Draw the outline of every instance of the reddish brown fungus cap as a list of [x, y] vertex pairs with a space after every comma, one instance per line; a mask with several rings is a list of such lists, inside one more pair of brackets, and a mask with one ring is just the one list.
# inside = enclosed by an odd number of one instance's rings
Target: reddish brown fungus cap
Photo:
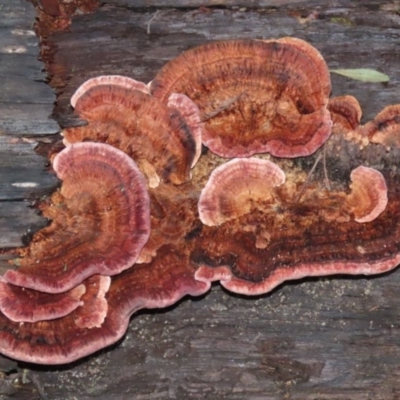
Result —
[[86, 306], [79, 312], [74, 320], [76, 325], [81, 328], [91, 329], [97, 327], [97, 328], [101, 327], [108, 313], [108, 304], [105, 296], [110, 287], [111, 281], [110, 276], [94, 275], [84, 282], [86, 290], [82, 297], [82, 305]]
[[341, 132], [345, 133], [347, 131], [354, 130], [359, 127], [362, 114], [362, 110], [358, 101], [355, 97], [348, 95], [331, 98], [329, 101], [328, 108], [330, 112], [333, 123], [333, 132]]
[[132, 90], [139, 90], [145, 93], [149, 93], [149, 89], [145, 83], [141, 82], [125, 76], [115, 75], [105, 75], [92, 78], [84, 82], [75, 92], [71, 98], [71, 104], [75, 109], [80, 100], [83, 95], [93, 87], [102, 86], [117, 86]]
[[122, 152], [108, 145], [87, 142], [75, 144], [65, 149], [54, 158], [53, 167], [59, 178], [63, 181], [60, 192], [53, 195], [53, 203], [43, 214], [52, 219], [52, 223], [35, 235], [29, 247], [23, 251], [20, 267], [16, 271], [8, 270], [4, 276], [4, 281], [12, 284], [50, 293], [58, 293], [71, 289], [93, 274], [114, 275], [131, 266], [136, 260], [141, 249], [148, 239], [150, 230], [149, 199], [144, 178], [132, 159]]
[[198, 206], [200, 220], [205, 224], [210, 226], [217, 225], [236, 217], [249, 212], [256, 202], [269, 202], [273, 201], [272, 189], [277, 186], [282, 185], [285, 181], [285, 174], [277, 165], [269, 161], [255, 158], [248, 159], [235, 159], [221, 165], [213, 171], [206, 185], [200, 195]]
[[[191, 256], [199, 267], [194, 277], [203, 282], [220, 281], [225, 288], [236, 293], [251, 295], [267, 293], [285, 281], [299, 279], [309, 276], [323, 276], [337, 274], [379, 274], [395, 268], [400, 261], [400, 228], [398, 210], [400, 202], [400, 196], [397, 190], [400, 178], [391, 165], [396, 163], [397, 152], [393, 152], [390, 159], [393, 163], [384, 164], [388, 153], [374, 145], [367, 152], [374, 165], [383, 165], [383, 172], [364, 166], [355, 168], [351, 174], [350, 194], [346, 188], [348, 176], [333, 180], [331, 190], [322, 190], [320, 182], [310, 181], [305, 188], [301, 186], [306, 176], [298, 164], [287, 174], [285, 183], [275, 189], [273, 206], [253, 200], [251, 211], [227, 220], [221, 225], [203, 227], [197, 238], [198, 243]], [[341, 150], [343, 163], [356, 163], [365, 152], [355, 143], [349, 142]], [[236, 193], [224, 201], [224, 207], [230, 204], [231, 197], [239, 197]], [[303, 190], [300, 201], [298, 196], [299, 190]], [[377, 156], [371, 151], [378, 148]]]
[[169, 96], [167, 104], [169, 108], [178, 110], [184, 118], [190, 129], [196, 145], [196, 151], [192, 163], [192, 167], [196, 164], [201, 154], [202, 140], [202, 124], [201, 120], [200, 111], [196, 104], [188, 97], [183, 94], [173, 93]]
[[83, 93], [76, 104], [76, 112], [83, 118], [89, 121], [88, 125], [76, 128], [67, 129], [63, 131], [64, 141], [66, 145], [80, 141], [88, 141], [103, 142], [118, 148], [126, 153], [136, 161], [142, 171], [148, 178], [151, 187], [157, 186], [160, 180], [180, 184], [190, 179], [190, 169], [193, 163], [196, 152], [196, 143], [189, 125], [179, 110], [170, 108], [153, 97], [141, 91], [128, 89], [117, 85], [98, 85], [90, 88]]
[[91, 283], [83, 282], [87, 287], [86, 293], [82, 296], [83, 304], [67, 316], [53, 320], [34, 323], [19, 323], [10, 321], [0, 311], [0, 352], [10, 357], [23, 361], [41, 364], [61, 364], [68, 363], [83, 357], [114, 343], [123, 336], [127, 328], [130, 317], [133, 313], [143, 308], [160, 308], [170, 306], [186, 295], [198, 296], [204, 293], [210, 288], [210, 284], [194, 280], [195, 267], [190, 263], [187, 256], [179, 255], [179, 251], [166, 245], [158, 254], [157, 260], [145, 265], [137, 265], [112, 278], [111, 286], [107, 292], [107, 277], [90, 277]]
[[387, 149], [400, 147], [400, 104], [386, 106], [373, 120], [364, 125], [363, 132], [369, 139], [371, 143], [381, 144], [387, 148]]
[[183, 93], [192, 99], [199, 107], [204, 123], [203, 142], [210, 150], [223, 157], [243, 157], [258, 153], [269, 152], [275, 156], [286, 157], [306, 156], [316, 151], [331, 134], [331, 121], [329, 112], [326, 107], [331, 89], [329, 71], [322, 57], [315, 48], [302, 40], [290, 38], [268, 41], [246, 40], [234, 40], [211, 43], [189, 50], [167, 63], [160, 71], [150, 85], [150, 92], [165, 104], [172, 93]]
[[373, 221], [376, 218], [385, 210], [388, 202], [386, 181], [381, 172], [369, 167], [361, 166], [352, 171], [351, 176], [351, 189], [352, 189], [351, 193], [347, 198], [347, 205], [354, 216], [355, 221], [362, 223]]
[[83, 304], [81, 298], [86, 290], [85, 284], [81, 284], [74, 288], [64, 293], [56, 294], [45, 293], [12, 285], [0, 280], [0, 311], [11, 320], [17, 322], [34, 322], [54, 319], [62, 317], [69, 314]]
[[105, 294], [109, 290], [111, 280], [109, 276], [93, 275], [76, 287], [64, 293], [52, 294], [37, 291], [12, 285], [4, 282], [0, 282], [0, 311], [11, 320], [17, 322], [27, 322], [31, 323], [35, 322], [51, 320], [61, 318], [71, 313], [79, 307], [84, 307], [84, 312], [79, 312], [74, 322], [80, 327], [85, 328], [91, 328], [95, 326], [101, 326], [107, 313], [107, 304], [104, 298]]

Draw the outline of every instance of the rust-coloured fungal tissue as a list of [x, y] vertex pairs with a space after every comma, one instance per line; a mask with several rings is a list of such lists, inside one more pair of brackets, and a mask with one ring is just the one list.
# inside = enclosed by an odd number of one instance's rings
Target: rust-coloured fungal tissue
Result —
[[374, 169], [363, 166], [361, 166], [353, 170], [350, 177], [352, 182], [351, 186], [352, 190], [351, 194], [347, 197], [346, 202], [352, 212], [353, 212], [355, 221], [363, 223], [372, 221], [378, 217], [386, 208], [388, 200], [387, 195], [387, 188], [385, 179], [381, 173]]
[[141, 91], [145, 93], [150, 93], [147, 85], [142, 82], [133, 79], [125, 76], [115, 75], [105, 75], [101, 76], [95, 77], [86, 81], [77, 89], [73, 95], [70, 100], [72, 107], [76, 108], [77, 103], [80, 101], [81, 97], [85, 95], [91, 88], [100, 86], [104, 86], [104, 88], [110, 88], [116, 86], [132, 90], [137, 90]]
[[[141, 309], [167, 307], [186, 295], [197, 296], [206, 293], [214, 280], [232, 292], [250, 295], [267, 293], [284, 281], [333, 274], [379, 274], [400, 264], [400, 195], [398, 106], [388, 106], [372, 121], [360, 126], [361, 108], [355, 97], [346, 95], [329, 99], [331, 86], [328, 68], [319, 52], [303, 40], [291, 38], [268, 40], [230, 40], [206, 44], [187, 51], [165, 65], [148, 85], [123, 76], [105, 75], [88, 80], [73, 95], [71, 103], [79, 117], [87, 121], [87, 125], [63, 130], [65, 148], [53, 159], [53, 169], [62, 182], [61, 188], [40, 205], [40, 211], [52, 222], [35, 234], [29, 246], [18, 250], [17, 269], [8, 271], [0, 279], [0, 352], [15, 359], [42, 364], [63, 364], [79, 359], [115, 342], [123, 336], [133, 313]], [[322, 151], [312, 156], [323, 145]]]
[[53, 167], [63, 184], [59, 193], [54, 195], [54, 204], [46, 210], [45, 215], [54, 221], [40, 232], [34, 238], [28, 249], [23, 249], [18, 270], [8, 270], [3, 277], [3, 281], [19, 286], [48, 293], [60, 293], [71, 289], [93, 274], [114, 275], [131, 266], [136, 260], [149, 235], [150, 229], [149, 198], [144, 178], [134, 162], [121, 151], [108, 145], [87, 142], [75, 144], [65, 149], [54, 158]]
[[273, 156], [286, 157], [306, 156], [316, 151], [329, 138], [332, 124], [327, 106], [331, 88], [329, 72], [324, 60], [317, 50], [303, 40], [292, 38], [264, 41], [252, 40], [233, 40], [211, 43], [188, 50], [165, 65], [159, 72], [150, 84], [150, 91], [157, 98], [166, 104], [171, 93], [183, 93], [193, 100], [199, 108], [204, 124], [202, 139], [204, 145], [220, 156], [229, 158], [249, 156], [253, 154], [270, 152]]
[[400, 104], [386, 106], [374, 119], [366, 124], [361, 128], [361, 132], [369, 139], [371, 143], [382, 144], [387, 150], [392, 149], [400, 148]]
[[198, 206], [200, 219], [204, 224], [212, 226], [220, 224], [228, 220], [247, 213], [251, 211], [252, 203], [260, 200], [268, 204], [273, 198], [272, 190], [274, 187], [282, 185], [285, 181], [285, 174], [279, 167], [270, 161], [254, 158], [247, 159], [234, 159], [220, 166], [213, 171], [206, 185], [200, 195]]
[[110, 287], [107, 291], [109, 277], [97, 277], [97, 282], [91, 277], [92, 283], [82, 282], [88, 288], [82, 298], [83, 305], [77, 308], [69, 314], [61, 318], [33, 323], [22, 323], [10, 321], [4, 314], [0, 312], [0, 352], [11, 357], [28, 362], [43, 364], [63, 364], [76, 360], [114, 343], [123, 336], [127, 328], [130, 317], [133, 313], [143, 308], [162, 308], [173, 304], [186, 295], [198, 296], [209, 290], [210, 284], [194, 280], [194, 266], [189, 264], [187, 259], [179, 257], [173, 248], [168, 249], [164, 248], [159, 254], [157, 261], [147, 264], [135, 266], [112, 278]]
[[187, 97], [183, 95], [172, 95], [178, 97], [172, 104], [168, 105], [163, 104], [148, 93], [146, 85], [140, 82], [130, 80], [125, 77], [118, 77], [117, 81], [114, 76], [104, 76], [97, 78], [93, 78], [81, 85], [72, 98], [71, 103], [80, 117], [88, 121], [87, 125], [77, 128], [70, 128], [63, 131], [65, 145], [81, 141], [90, 141], [107, 143], [122, 150], [135, 160], [141, 170], [147, 178], [150, 187], [157, 187], [161, 181], [169, 181], [175, 184], [180, 184], [190, 179], [190, 169], [198, 158], [201, 151], [199, 127], [199, 118], [196, 119], [197, 106]]

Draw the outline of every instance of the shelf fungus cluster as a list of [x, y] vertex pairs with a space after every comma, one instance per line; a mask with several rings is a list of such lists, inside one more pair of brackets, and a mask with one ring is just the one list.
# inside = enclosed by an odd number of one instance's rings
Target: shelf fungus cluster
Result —
[[188, 50], [166, 64], [149, 84], [116, 75], [95, 77], [82, 84], [71, 98], [71, 105], [86, 125], [66, 129], [62, 132], [65, 148], [52, 159], [53, 169], [62, 182], [60, 189], [40, 205], [42, 214], [50, 220], [48, 226], [35, 234], [29, 246], [17, 250], [16, 268], [8, 270], [0, 280], [0, 352], [14, 358], [34, 363], [57, 364], [71, 362], [117, 341], [125, 332], [131, 315], [141, 308], [167, 307], [186, 295], [200, 295], [208, 291], [213, 281], [218, 281], [229, 291], [250, 295], [267, 293], [286, 280], [334, 274], [378, 274], [396, 267], [400, 261], [400, 203], [398, 162], [400, 155], [400, 106], [389, 106], [372, 121], [361, 125], [361, 107], [353, 96], [330, 98], [331, 84], [327, 65], [317, 50], [302, 40], [291, 38], [273, 40], [234, 40], [211, 43]]

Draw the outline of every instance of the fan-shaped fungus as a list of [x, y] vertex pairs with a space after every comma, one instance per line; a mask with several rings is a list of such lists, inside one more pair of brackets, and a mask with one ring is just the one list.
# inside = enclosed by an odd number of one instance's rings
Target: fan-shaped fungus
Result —
[[232, 218], [237, 217], [250, 211], [253, 206], [258, 203], [269, 203], [273, 198], [272, 189], [277, 186], [282, 185], [285, 181], [285, 174], [277, 165], [269, 161], [255, 158], [248, 159], [235, 159], [228, 162], [215, 169], [212, 173], [206, 185], [201, 192], [198, 205], [200, 219], [204, 224], [212, 226], [220, 224]]
[[177, 110], [181, 113], [190, 129], [196, 145], [196, 151], [192, 163], [192, 167], [196, 164], [201, 154], [202, 140], [202, 125], [199, 108], [197, 106], [193, 101], [184, 94], [173, 93], [169, 96], [167, 104], [169, 107]]
[[149, 178], [151, 188], [157, 186], [160, 180], [170, 181], [176, 184], [180, 184], [190, 179], [190, 170], [195, 156], [196, 146], [190, 128], [179, 111], [168, 107], [150, 95], [139, 90], [134, 90], [117, 85], [109, 84], [90, 87], [81, 95], [75, 104], [75, 109], [79, 116], [87, 120], [90, 124], [76, 128], [70, 128], [63, 131], [64, 141], [66, 145], [80, 141], [87, 141], [104, 142], [122, 150], [135, 160], [144, 174]]
[[[330, 90], [329, 73], [318, 51], [300, 39], [285, 38], [271, 41], [236, 40], [205, 45], [189, 51], [167, 64], [148, 87], [157, 99], [147, 93], [147, 89], [119, 78], [101, 77], [78, 90], [72, 102], [78, 113], [90, 123], [86, 126], [65, 131], [65, 141], [102, 140], [128, 150], [132, 140], [137, 140], [132, 152], [151, 181], [161, 185], [147, 193], [145, 182], [134, 162], [122, 152], [104, 144], [86, 143], [72, 145], [55, 157], [53, 167], [63, 182], [61, 190], [53, 195], [51, 205], [43, 206], [43, 214], [53, 222], [34, 236], [29, 248], [22, 250], [19, 270], [6, 272], [0, 283], [0, 353], [23, 361], [46, 364], [61, 364], [76, 360], [117, 341], [125, 332], [131, 315], [141, 308], [167, 307], [186, 295], [201, 295], [209, 289], [212, 281], [219, 280], [228, 290], [249, 295], [265, 293], [287, 280], [335, 274], [376, 274], [390, 270], [400, 264], [400, 176], [397, 170], [398, 151], [372, 151], [380, 144], [362, 148], [346, 135], [348, 128], [390, 148], [398, 143], [397, 133], [392, 137], [389, 131], [398, 124], [397, 107], [387, 108], [370, 124], [359, 129], [360, 112], [354, 99], [348, 96], [327, 101]], [[234, 159], [214, 169], [222, 160], [209, 151], [199, 159], [191, 181], [179, 186], [169, 184], [185, 182], [200, 151], [190, 131], [201, 130], [196, 107], [185, 102], [188, 95], [198, 105], [205, 128], [204, 142], [213, 151], [225, 157], [250, 155], [257, 152], [269, 152], [275, 156], [295, 157], [311, 154], [327, 139], [331, 130], [330, 109], [338, 130], [330, 142], [325, 169], [334, 166], [331, 190], [322, 189], [319, 183], [306, 178], [311, 163], [305, 158], [275, 161], [287, 172], [286, 176], [277, 164], [261, 159]], [[383, 173], [367, 167], [355, 168], [368, 154], [368, 165], [379, 165]], [[138, 124], [143, 132], [158, 133], [157, 140], [143, 134], [131, 139]], [[22, 303], [33, 299], [39, 304], [37, 310], [23, 309]], [[137, 148], [147, 147], [153, 159], [138, 156]], [[149, 195], [151, 199], [151, 237], [147, 244], [150, 228]], [[347, 177], [352, 170], [350, 192]], [[170, 127], [181, 132], [171, 136]]]
[[69, 314], [83, 304], [81, 298], [86, 290], [85, 284], [81, 284], [74, 288], [66, 292], [58, 294], [50, 294], [17, 286], [1, 281], [0, 282], [0, 311], [11, 320], [17, 322], [34, 322], [54, 319], [62, 317]]
[[400, 104], [386, 106], [373, 120], [364, 125], [362, 132], [368, 137], [371, 143], [381, 144], [387, 148], [387, 149], [400, 147]]
[[352, 191], [346, 200], [346, 205], [354, 215], [355, 221], [362, 223], [373, 221], [376, 218], [385, 210], [388, 202], [386, 181], [382, 174], [377, 170], [363, 166], [360, 166], [352, 171], [351, 176], [352, 185], [351, 186]]
[[128, 89], [135, 90], [139, 90], [145, 93], [150, 93], [147, 85], [142, 82], [133, 79], [125, 76], [115, 75], [105, 75], [92, 78], [84, 82], [75, 92], [71, 98], [70, 103], [75, 108], [81, 97], [93, 87], [102, 86], [108, 87], [113, 86], [119, 86]]
[[[176, 302], [185, 295], [201, 295], [209, 289], [210, 284], [194, 280], [194, 268], [186, 257], [179, 256], [173, 248], [164, 248], [159, 253], [157, 259], [150, 264], [142, 265], [137, 265], [112, 278], [110, 289], [106, 292], [108, 282], [100, 282], [95, 290], [89, 288], [83, 297], [83, 305], [64, 317], [35, 323], [21, 323], [10, 321], [0, 312], [0, 352], [10, 357], [23, 361], [41, 364], [64, 364], [78, 359], [90, 354], [115, 342], [122, 337], [127, 328], [130, 316], [135, 312], [143, 308], [159, 308], [166, 307]], [[95, 318], [90, 314], [96, 309]]]
[[0, 282], [0, 311], [11, 320], [17, 322], [30, 322], [30, 323], [55, 319], [64, 317], [72, 312], [76, 309], [86, 304], [84, 313], [80, 313], [74, 322], [79, 326], [90, 328], [94, 326], [100, 326], [103, 321], [107, 311], [107, 305], [104, 299], [105, 294], [109, 288], [110, 284], [110, 276], [93, 275], [76, 287], [64, 293], [52, 294], [37, 291], [20, 287], [3, 282]]
[[[341, 190], [321, 191], [311, 182], [307, 188], [301, 203], [296, 202], [296, 185], [289, 181], [276, 189], [275, 206], [268, 208], [254, 207], [250, 213], [236, 216], [219, 226], [204, 228], [198, 240], [200, 244], [191, 256], [193, 261], [199, 265], [195, 278], [205, 282], [219, 280], [224, 287], [236, 293], [255, 295], [268, 292], [284, 281], [298, 279], [308, 276], [321, 276], [335, 274], [378, 274], [394, 268], [400, 261], [400, 230], [397, 216], [393, 220], [393, 214], [399, 205], [400, 196], [392, 194], [392, 203], [388, 202], [388, 188], [383, 174], [371, 168], [360, 166], [351, 172], [351, 192], [347, 194]], [[268, 237], [258, 238], [268, 226]], [[360, 148], [354, 144], [354, 151], [361, 152]], [[293, 175], [288, 173], [286, 177], [292, 179]]]
[[53, 219], [52, 224], [35, 235], [31, 244], [21, 260], [21, 264], [17, 271], [10, 270], [6, 272], [3, 278], [5, 282], [32, 289], [50, 293], [58, 293], [71, 289], [93, 274], [114, 275], [131, 266], [135, 261], [148, 238], [150, 229], [149, 199], [144, 179], [133, 160], [119, 150], [107, 145], [87, 142], [76, 144], [68, 147], [56, 156], [52, 166], [63, 183], [60, 192], [54, 196], [55, 202], [45, 215]]
[[166, 104], [171, 93], [183, 93], [192, 99], [199, 107], [204, 123], [203, 142], [210, 150], [223, 157], [243, 157], [258, 153], [269, 152], [273, 155], [283, 157], [295, 157], [308, 155], [316, 151], [331, 134], [331, 119], [327, 109], [328, 97], [331, 91], [329, 71], [321, 55], [309, 44], [299, 39], [285, 38], [271, 41], [245, 40], [234, 40], [211, 43], [188, 50], [165, 65], [150, 84], [150, 91], [157, 98]]
[[330, 111], [333, 124], [333, 132], [340, 132], [344, 133], [348, 131], [357, 129], [360, 124], [361, 117], [362, 115], [362, 111], [358, 101], [355, 97], [348, 95], [330, 98], [328, 105], [328, 110]]

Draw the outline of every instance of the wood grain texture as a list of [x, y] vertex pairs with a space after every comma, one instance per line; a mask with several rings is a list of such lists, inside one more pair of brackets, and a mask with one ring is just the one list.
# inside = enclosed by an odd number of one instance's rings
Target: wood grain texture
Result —
[[45, 76], [42, 65], [38, 59], [38, 40], [33, 29], [33, 25], [36, 14], [34, 7], [29, 2], [21, 0], [12, 3], [5, 0], [1, 0], [0, 43], [0, 76], [3, 83], [0, 95], [0, 133], [12, 135], [39, 135], [58, 132], [57, 122], [50, 118], [55, 97], [53, 91], [45, 82]]
[[36, 142], [25, 137], [43, 136], [53, 134], [59, 131], [58, 123], [51, 118], [55, 96], [53, 90], [45, 83], [46, 75], [42, 63], [38, 60], [39, 50], [39, 41], [35, 34], [33, 26], [36, 14], [35, 8], [29, 2], [21, 0], [13, 1], [0, 0], [0, 78], [2, 82], [0, 94], [0, 233], [0, 248], [22, 246], [25, 235], [43, 226], [46, 222], [23, 200], [37, 198], [54, 190], [58, 180], [46, 168], [47, 160], [35, 153]]
[[[400, 398], [400, 326], [398, 317], [400, 310], [400, 272], [395, 271], [375, 278], [339, 278], [309, 279], [283, 285], [264, 297], [250, 298], [229, 294], [216, 285], [208, 295], [194, 301], [186, 299], [168, 310], [142, 313], [133, 317], [126, 337], [116, 345], [82, 361], [66, 367], [46, 368], [20, 364], [34, 375], [49, 398], [56, 400], [161, 399], [221, 399], [370, 400], [395, 400]], [[254, 2], [258, 8], [241, 10], [223, 7], [222, 0], [218, 8], [210, 10], [185, 8], [161, 10], [151, 23], [150, 36], [147, 32], [147, 25], [156, 9], [132, 8], [133, 1], [116, 0], [105, 4], [94, 14], [75, 16], [70, 30], [52, 35], [49, 40], [56, 50], [52, 70], [66, 87], [55, 87], [59, 95], [56, 115], [61, 126], [70, 126], [78, 121], [69, 106], [69, 98], [78, 85], [89, 77], [105, 73], [124, 74], [146, 81], [150, 81], [160, 66], [187, 48], [212, 40], [239, 37], [276, 37], [292, 35], [308, 40], [321, 51], [330, 68], [346, 68], [367, 67], [378, 69], [391, 77], [389, 84], [373, 84], [354, 81], [338, 76], [332, 76], [333, 95], [351, 94], [357, 97], [363, 109], [363, 122], [370, 120], [388, 104], [399, 102], [400, 20], [396, 3], [336, 1], [329, 6], [315, 2], [283, 4], [289, 2]], [[39, 393], [31, 382], [16, 388], [13, 399], [40, 398]], [[139, 6], [161, 7], [161, 2], [141, 1], [134, 2]], [[317, 18], [304, 23], [303, 19], [317, 11]], [[12, 374], [5, 379], [4, 386], [10, 385]], [[173, 4], [178, 7], [186, 2], [177, 0]], [[211, 1], [200, 5], [213, 5]]]

